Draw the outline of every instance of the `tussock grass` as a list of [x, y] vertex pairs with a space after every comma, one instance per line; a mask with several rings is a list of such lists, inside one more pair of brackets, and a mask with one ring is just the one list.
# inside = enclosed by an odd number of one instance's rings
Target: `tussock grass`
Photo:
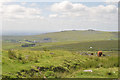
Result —
[[[21, 78], [26, 77], [42, 77], [46, 76], [48, 78], [57, 78], [74, 77], [87, 77], [87, 74], [89, 78], [90, 76], [94, 78], [95, 77], [100, 77], [104, 78], [108, 77], [117, 77], [116, 75], [119, 73], [115, 72], [113, 75], [114, 68], [117, 72], [118, 64], [118, 56], [116, 51], [108, 51], [102, 52], [107, 55], [111, 55], [112, 56], [107, 56], [97, 57], [95, 54], [90, 56], [91, 55], [82, 55], [78, 53], [83, 53], [81, 52], [77, 53], [73, 52], [59, 50], [43, 51], [38, 51], [20, 50], [14, 50], [12, 51], [3, 51], [4, 56], [3, 57], [3, 77], [17, 77]], [[91, 73], [86, 73], [82, 71], [86, 69], [92, 69], [94, 72], [90, 74]], [[9, 55], [12, 56], [13, 57], [8, 57], [10, 56], [8, 55], [12, 53], [13, 54], [15, 55]], [[88, 51], [88, 54], [92, 52]], [[40, 71], [43, 74], [39, 74]], [[101, 74], [97, 74], [98, 72]], [[96, 74], [96, 75], [92, 75], [92, 74]], [[71, 75], [72, 73], [73, 75], [73, 76]], [[40, 69], [37, 68], [39, 67]], [[107, 71], [104, 71], [105, 70]], [[79, 71], [81, 72], [78, 72]], [[103, 71], [105, 72], [102, 72]]]

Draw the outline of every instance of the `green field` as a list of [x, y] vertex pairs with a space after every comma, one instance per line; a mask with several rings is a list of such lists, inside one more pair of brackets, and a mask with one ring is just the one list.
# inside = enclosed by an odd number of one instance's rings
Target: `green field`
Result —
[[[76, 51], [96, 51], [100, 50], [105, 51], [117, 51], [118, 49], [118, 40], [104, 40], [100, 41], [95, 41], [85, 42], [81, 42], [71, 43], [73, 42], [69, 43], [63, 44], [61, 42], [57, 43], [56, 44], [56, 45], [48, 43], [45, 45], [45, 44], [31, 48], [31, 50], [40, 50], [44, 49], [49, 50], [57, 50], [57, 49], [61, 50]], [[92, 47], [92, 49], [89, 48]], [[61, 43], [61, 45], [59, 44]]]
[[[102, 58], [96, 57], [95, 53], [93, 56], [85, 55], [86, 54], [81, 55], [79, 54], [84, 52], [80, 52], [72, 53], [68, 51], [57, 50], [45, 51], [35, 51], [19, 50], [15, 50], [10, 52], [6, 51], [3, 51], [3, 62], [2, 62], [4, 67], [3, 68], [3, 77], [36, 77], [40, 77], [43, 75], [37, 75], [35, 74], [40, 74], [36, 71], [40, 71], [36, 68], [39, 67], [41, 68], [40, 72], [49, 78], [51, 77], [54, 78], [58, 78], [73, 77], [75, 78], [76, 76], [80, 78], [81, 77], [94, 77], [93, 78], [97, 77], [102, 78], [104, 77], [107, 78], [109, 77], [116, 78], [118, 74], [117, 68], [118, 66], [118, 56], [116, 51], [106, 51], [103, 53], [107, 55], [105, 56], [107, 57], [100, 57]], [[82, 71], [85, 70], [90, 70], [88, 69], [93, 70], [93, 73], [87, 72], [87, 73]], [[80, 73], [83, 73], [83, 75], [81, 76], [80, 75]], [[32, 73], [33, 73], [32, 76], [29, 75]], [[88, 51], [89, 55], [91, 52]], [[33, 69], [33, 72], [30, 70]], [[107, 74], [110, 73], [111, 73], [111, 75]], [[104, 72], [101, 70], [105, 70]], [[110, 55], [110, 56], [106, 56], [108, 55]], [[73, 73], [73, 75], [70, 74]], [[114, 72], [115, 70], [115, 74]], [[52, 53], [54, 54], [51, 54]], [[87, 74], [89, 75], [86, 75]]]
[[[3, 40], [6, 41], [10, 42], [10, 41], [14, 42], [20, 40], [22, 41], [26, 39], [27, 40], [32, 40], [30, 41], [34, 40], [42, 42], [48, 41], [49, 42], [63, 42], [68, 41], [66, 42], [71, 41], [91, 41], [95, 40], [93, 41], [100, 40], [117, 40], [118, 36], [118, 33], [116, 32], [111, 32], [97, 31], [89, 31], [87, 30], [83, 31], [79, 30], [77, 31], [69, 31], [55, 32], [48, 33], [44, 34], [29, 36], [3, 36]], [[45, 38], [49, 38], [49, 40], [44, 40]]]
[[[85, 30], [87, 31], [66, 31], [51, 33], [42, 34], [38, 35], [30, 36], [3, 36], [2, 58], [2, 73], [3, 78], [54, 78], [118, 78], [118, 65], [119, 67], [118, 60], [118, 34], [117, 32], [113, 32], [93, 31], [89, 31]], [[102, 50], [105, 56], [99, 57], [98, 57], [96, 53], [100, 50]], [[34, 42], [35, 46], [31, 47], [23, 47], [20, 45], [29, 44], [33, 44]], [[83, 70], [92, 70], [92, 72], [86, 72]], [[93, 53], [93, 55], [89, 54]]]

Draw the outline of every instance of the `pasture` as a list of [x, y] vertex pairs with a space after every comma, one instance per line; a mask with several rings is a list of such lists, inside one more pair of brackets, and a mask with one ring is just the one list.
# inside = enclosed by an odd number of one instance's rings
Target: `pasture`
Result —
[[[118, 37], [117, 32], [113, 32], [93, 31], [61, 31], [63, 32], [48, 33], [39, 35], [25, 36], [3, 36], [2, 59], [2, 74], [3, 78], [54, 78], [118, 78], [118, 66], [119, 68], [118, 59], [118, 50], [119, 52], [118, 45]], [[104, 56], [100, 57], [97, 56], [97, 51], [99, 51], [99, 50], [103, 51]], [[83, 70], [89, 70], [93, 72], [86, 72]], [[29, 46], [29, 44], [34, 44], [34, 46]], [[28, 46], [23, 46], [21, 45], [26, 45], [24, 44], [28, 44]], [[90, 54], [93, 53], [93, 55]]]

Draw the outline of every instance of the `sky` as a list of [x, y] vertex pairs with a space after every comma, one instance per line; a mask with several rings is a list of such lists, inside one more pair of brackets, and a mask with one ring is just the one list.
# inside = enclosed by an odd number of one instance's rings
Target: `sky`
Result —
[[[68, 30], [83, 30], [92, 29], [106, 31], [117, 31], [118, 29], [118, 11], [117, 2], [81, 2], [67, 1], [63, 0], [65, 1], [47, 2], [8, 2], [0, 3], [0, 16], [1, 14], [0, 21], [2, 26], [2, 30], [3, 34], [5, 32], [33, 32], [33, 33], [37, 32], [41, 33], [46, 32], [50, 32]], [[1, 31], [1, 27], [0, 29]]]

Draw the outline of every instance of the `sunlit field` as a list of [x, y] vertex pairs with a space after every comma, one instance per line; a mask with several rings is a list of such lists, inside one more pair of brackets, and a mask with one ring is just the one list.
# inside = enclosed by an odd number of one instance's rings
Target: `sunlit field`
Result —
[[[118, 66], [119, 68], [118, 59], [118, 44], [117, 35], [114, 35], [116, 34], [110, 32], [107, 38], [106, 37], [104, 38], [103, 32], [99, 32], [100, 36], [99, 34], [97, 37], [93, 36], [92, 35], [96, 34], [98, 32], [89, 32], [89, 35], [92, 34], [91, 36], [94, 38], [88, 39], [84, 38], [80, 35], [76, 37], [68, 37], [67, 39], [62, 37], [57, 37], [59, 38], [54, 37], [55, 35], [60, 35], [64, 33], [65, 32], [60, 32], [58, 33], [52, 33], [44, 34], [44, 37], [41, 35], [30, 36], [18, 37], [19, 36], [9, 37], [3, 37], [3, 41], [2, 60], [2, 74], [3, 78], [117, 78], [118, 76]], [[96, 56], [98, 51], [102, 51], [103, 55], [100, 57]], [[41, 36], [42, 36], [42, 40], [43, 42], [38, 42], [40, 37], [41, 40]], [[79, 40], [72, 40], [76, 38], [79, 37]], [[103, 38], [99, 40], [98, 37], [101, 37]], [[78, 31], [75, 33], [79, 32], [80, 33], [82, 31]], [[68, 32], [70, 36], [70, 31], [68, 31]], [[73, 31], [71, 31], [71, 34], [73, 34]], [[104, 32], [104, 33], [108, 33], [109, 32]], [[53, 34], [52, 38], [51, 34]], [[36, 42], [32, 42], [35, 40]], [[26, 38], [26, 39], [23, 38], [27, 37]]]

